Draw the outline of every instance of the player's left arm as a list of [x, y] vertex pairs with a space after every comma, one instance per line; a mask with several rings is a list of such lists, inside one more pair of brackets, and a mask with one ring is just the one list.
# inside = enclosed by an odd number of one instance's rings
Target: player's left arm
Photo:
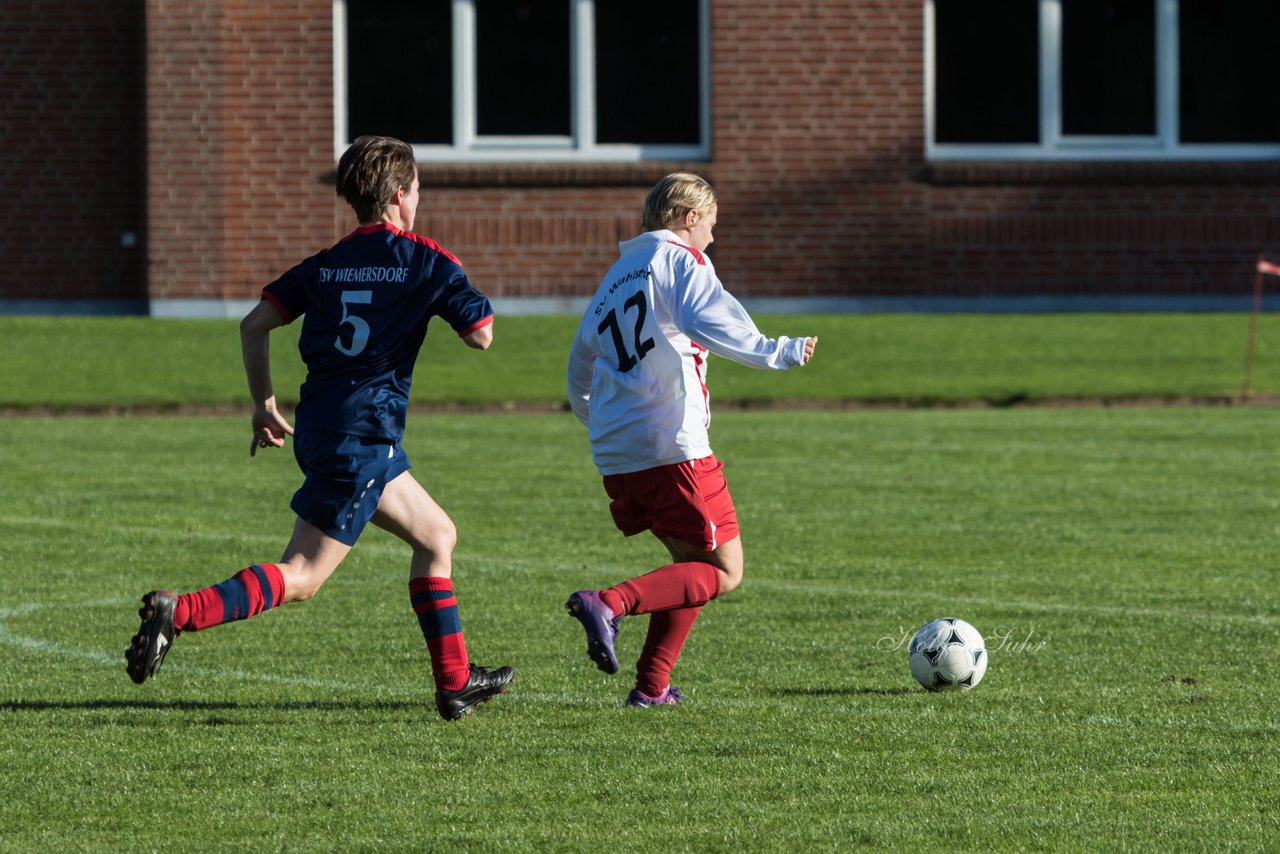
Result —
[[813, 356], [818, 340], [818, 336], [813, 336], [805, 339], [803, 354], [800, 365], [806, 364]]
[[692, 268], [677, 290], [678, 303], [673, 314], [677, 325], [685, 334], [717, 355], [753, 368], [782, 370], [805, 364], [813, 354], [817, 339], [780, 336], [775, 339], [764, 336], [739, 301], [726, 291], [713, 272], [703, 265]]
[[437, 275], [447, 276], [447, 283], [443, 285], [443, 293], [440, 300], [432, 310], [443, 317], [452, 327], [466, 346], [479, 350], [487, 350], [493, 341], [494, 310], [488, 298], [470, 283], [457, 261], [451, 255], [437, 261]]
[[480, 350], [487, 350], [493, 341], [493, 325], [491, 319], [490, 322], [462, 336], [463, 342], [469, 347]]
[[251, 421], [253, 433], [250, 449], [251, 457], [260, 448], [283, 446], [285, 435], [293, 435], [293, 429], [278, 410], [274, 394], [270, 366], [269, 337], [272, 330], [285, 324], [285, 320], [276, 304], [264, 299], [241, 320], [240, 329], [243, 360], [250, 393], [255, 406]]

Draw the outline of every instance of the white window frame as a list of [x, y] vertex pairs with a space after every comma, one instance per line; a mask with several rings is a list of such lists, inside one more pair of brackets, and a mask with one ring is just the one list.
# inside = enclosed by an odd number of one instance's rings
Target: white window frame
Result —
[[1039, 144], [935, 143], [935, 0], [925, 0], [925, 69], [926, 159], [933, 161], [975, 161], [1040, 160], [1053, 161], [1122, 160], [1167, 161], [1188, 160], [1254, 161], [1280, 159], [1280, 144], [1234, 143], [1180, 143], [1179, 138], [1179, 90], [1178, 24], [1179, 0], [1150, 0], [1155, 4], [1156, 70], [1156, 133], [1152, 136], [1071, 136], [1061, 133], [1061, 0], [1039, 0], [1039, 49], [1040, 69], [1039, 92]]
[[[594, 13], [596, 0], [561, 0], [570, 4], [570, 109], [571, 133], [566, 136], [483, 137], [476, 132], [477, 121], [475, 81], [475, 0], [452, 0], [453, 30], [453, 145], [412, 145], [419, 162], [637, 162], [649, 160], [706, 160], [710, 158], [710, 45], [709, 0], [698, 0], [700, 24], [698, 37], [700, 88], [699, 119], [700, 145], [647, 145], [603, 144], [596, 142], [595, 79]], [[346, 24], [346, 0], [333, 0], [335, 158], [350, 145], [347, 111]]]

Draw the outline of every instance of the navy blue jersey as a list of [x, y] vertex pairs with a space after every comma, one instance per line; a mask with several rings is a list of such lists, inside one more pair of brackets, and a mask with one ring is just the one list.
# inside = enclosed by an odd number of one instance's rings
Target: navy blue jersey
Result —
[[431, 317], [440, 316], [462, 337], [492, 321], [493, 311], [487, 298], [470, 285], [457, 259], [432, 241], [383, 223], [361, 227], [331, 248], [310, 257], [264, 288], [262, 296], [279, 310], [287, 322], [304, 315], [298, 349], [308, 369], [295, 418], [297, 430], [335, 432], [399, 442], [403, 433], [413, 369]]

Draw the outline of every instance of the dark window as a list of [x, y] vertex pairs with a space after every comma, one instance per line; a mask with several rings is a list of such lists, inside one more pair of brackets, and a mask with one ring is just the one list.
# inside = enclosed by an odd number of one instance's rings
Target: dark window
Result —
[[1036, 0], [935, 0], [935, 140], [941, 143], [1035, 143], [1039, 141], [1039, 76], [1038, 5]]
[[1062, 5], [1062, 128], [1063, 135], [1118, 135], [1149, 136], [1156, 134], [1155, 95], [1155, 3], [1151, 0], [1066, 0]]
[[1276, 83], [1275, 39], [1280, 31], [1280, 3], [1270, 0], [1182, 0], [1179, 12], [1179, 93], [1181, 141], [1193, 143], [1280, 143], [1280, 89]]
[[347, 0], [347, 96], [348, 136], [352, 139], [364, 134], [389, 135], [414, 143], [452, 144], [452, 25], [450, 0]]
[[569, 3], [560, 0], [476, 0], [477, 133], [481, 135], [516, 136], [556, 135], [565, 137], [571, 133], [570, 108], [570, 36]]
[[[630, 4], [599, 1], [595, 7], [595, 26], [597, 142], [604, 143], [665, 144], [698, 144], [700, 140], [701, 78], [699, 56], [699, 5], [697, 0], [670, 0], [638, 10]], [[653, 86], [654, 77], [678, 82], [673, 88]]]

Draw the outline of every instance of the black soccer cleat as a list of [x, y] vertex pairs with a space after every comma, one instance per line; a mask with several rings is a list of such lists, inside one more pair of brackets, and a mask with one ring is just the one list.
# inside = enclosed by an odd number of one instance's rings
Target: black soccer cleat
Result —
[[178, 633], [174, 624], [174, 616], [178, 598], [167, 591], [154, 590], [144, 595], [141, 600], [143, 604], [138, 613], [142, 621], [138, 633], [132, 638], [129, 647], [125, 649], [126, 669], [131, 679], [140, 685], [159, 670], [167, 653]]
[[475, 664], [469, 664], [470, 672], [466, 685], [454, 691], [436, 690], [436, 703], [438, 711], [445, 720], [457, 720], [470, 714], [475, 705], [490, 701], [493, 697], [506, 691], [514, 676], [513, 668], [506, 666], [491, 671]]

